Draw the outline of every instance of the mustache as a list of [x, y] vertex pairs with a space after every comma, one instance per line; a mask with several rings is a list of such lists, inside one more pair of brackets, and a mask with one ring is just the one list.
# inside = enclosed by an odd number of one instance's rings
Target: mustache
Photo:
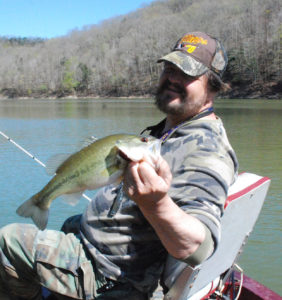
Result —
[[171, 90], [176, 92], [180, 94], [182, 99], [184, 97], [185, 97], [187, 93], [186, 92], [185, 88], [180, 85], [179, 84], [170, 82], [171, 81], [167, 79], [157, 88], [156, 95], [157, 96], [161, 94], [166, 90]]
[[[179, 84], [175, 83], [173, 83], [169, 80], [167, 79], [161, 83], [158, 87], [155, 94], [155, 104], [157, 108], [161, 111], [165, 113], [174, 114], [178, 114], [183, 112], [183, 107], [185, 103], [188, 96], [186, 89]], [[166, 91], [171, 91], [175, 92], [179, 94], [180, 102], [178, 106], [173, 108], [169, 106], [169, 102], [175, 97], [169, 93], [166, 93]]]

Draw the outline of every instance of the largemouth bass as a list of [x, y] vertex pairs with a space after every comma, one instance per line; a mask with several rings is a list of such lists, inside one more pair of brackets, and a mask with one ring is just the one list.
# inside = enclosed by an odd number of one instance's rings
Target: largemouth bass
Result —
[[111, 184], [119, 183], [122, 179], [124, 171], [129, 161], [141, 161], [146, 153], [153, 161], [160, 153], [160, 148], [161, 142], [153, 137], [144, 137], [132, 135], [120, 134], [105, 137], [95, 141], [69, 157], [54, 171], [55, 175], [42, 190], [23, 203], [17, 210], [17, 214], [24, 217], [31, 217], [38, 228], [42, 230], [46, 228], [48, 220], [49, 208], [53, 200], [60, 196], [64, 195], [65, 200], [69, 200], [70, 204], [76, 204], [84, 191], [94, 189]]

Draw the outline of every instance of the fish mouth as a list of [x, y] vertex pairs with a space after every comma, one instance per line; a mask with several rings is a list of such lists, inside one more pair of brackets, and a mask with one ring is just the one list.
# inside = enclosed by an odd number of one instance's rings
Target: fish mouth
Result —
[[119, 149], [118, 154], [119, 157], [126, 161], [130, 162], [133, 160], [129, 158], [123, 151]]
[[125, 162], [138, 162], [144, 159], [145, 156], [153, 156], [157, 155], [160, 151], [160, 145], [161, 145], [160, 141], [154, 138], [154, 141], [152, 138], [146, 137], [142, 137], [137, 141], [129, 142], [128, 144], [117, 141], [116, 145], [118, 157]]

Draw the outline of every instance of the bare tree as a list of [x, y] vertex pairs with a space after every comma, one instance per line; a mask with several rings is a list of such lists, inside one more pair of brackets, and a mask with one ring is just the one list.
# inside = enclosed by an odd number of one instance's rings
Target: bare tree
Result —
[[225, 77], [237, 91], [244, 91], [243, 95], [247, 96], [252, 87], [268, 86], [281, 87], [282, 42], [282, 12], [280, 0], [219, 0], [215, 1], [207, 0], [158, 0], [132, 13], [107, 20], [98, 25], [88, 26], [80, 30], [75, 29], [64, 37], [46, 40], [41, 39], [13, 38], [0, 38], [0, 93], [11, 97], [26, 96], [40, 97], [53, 95], [58, 96], [72, 95], [113, 96], [148, 95], [153, 94], [162, 67], [156, 63], [157, 59], [171, 50], [177, 38], [189, 31], [205, 31], [223, 41], [227, 49], [230, 63]]

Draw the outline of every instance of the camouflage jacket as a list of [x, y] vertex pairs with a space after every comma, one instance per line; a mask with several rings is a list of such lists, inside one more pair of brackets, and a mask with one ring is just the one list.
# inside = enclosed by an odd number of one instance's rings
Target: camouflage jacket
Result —
[[[220, 221], [229, 186], [234, 182], [238, 167], [236, 156], [228, 141], [224, 127], [220, 119], [215, 120], [199, 119], [186, 122], [171, 131], [162, 145], [161, 153], [170, 166], [173, 177], [169, 194], [175, 203], [188, 213], [194, 216], [203, 222], [211, 232], [216, 246], [220, 238]], [[124, 195], [118, 211], [112, 218], [108, 214], [118, 190], [112, 185], [99, 190], [82, 217], [81, 230], [82, 239], [94, 259], [97, 269], [106, 277], [120, 281], [129, 281], [138, 289], [142, 291], [150, 291], [155, 288], [160, 277], [167, 253], [153, 229], [144, 217], [135, 203]], [[162, 138], [161, 134], [164, 124], [164, 120], [157, 125], [148, 128], [155, 137]]]

